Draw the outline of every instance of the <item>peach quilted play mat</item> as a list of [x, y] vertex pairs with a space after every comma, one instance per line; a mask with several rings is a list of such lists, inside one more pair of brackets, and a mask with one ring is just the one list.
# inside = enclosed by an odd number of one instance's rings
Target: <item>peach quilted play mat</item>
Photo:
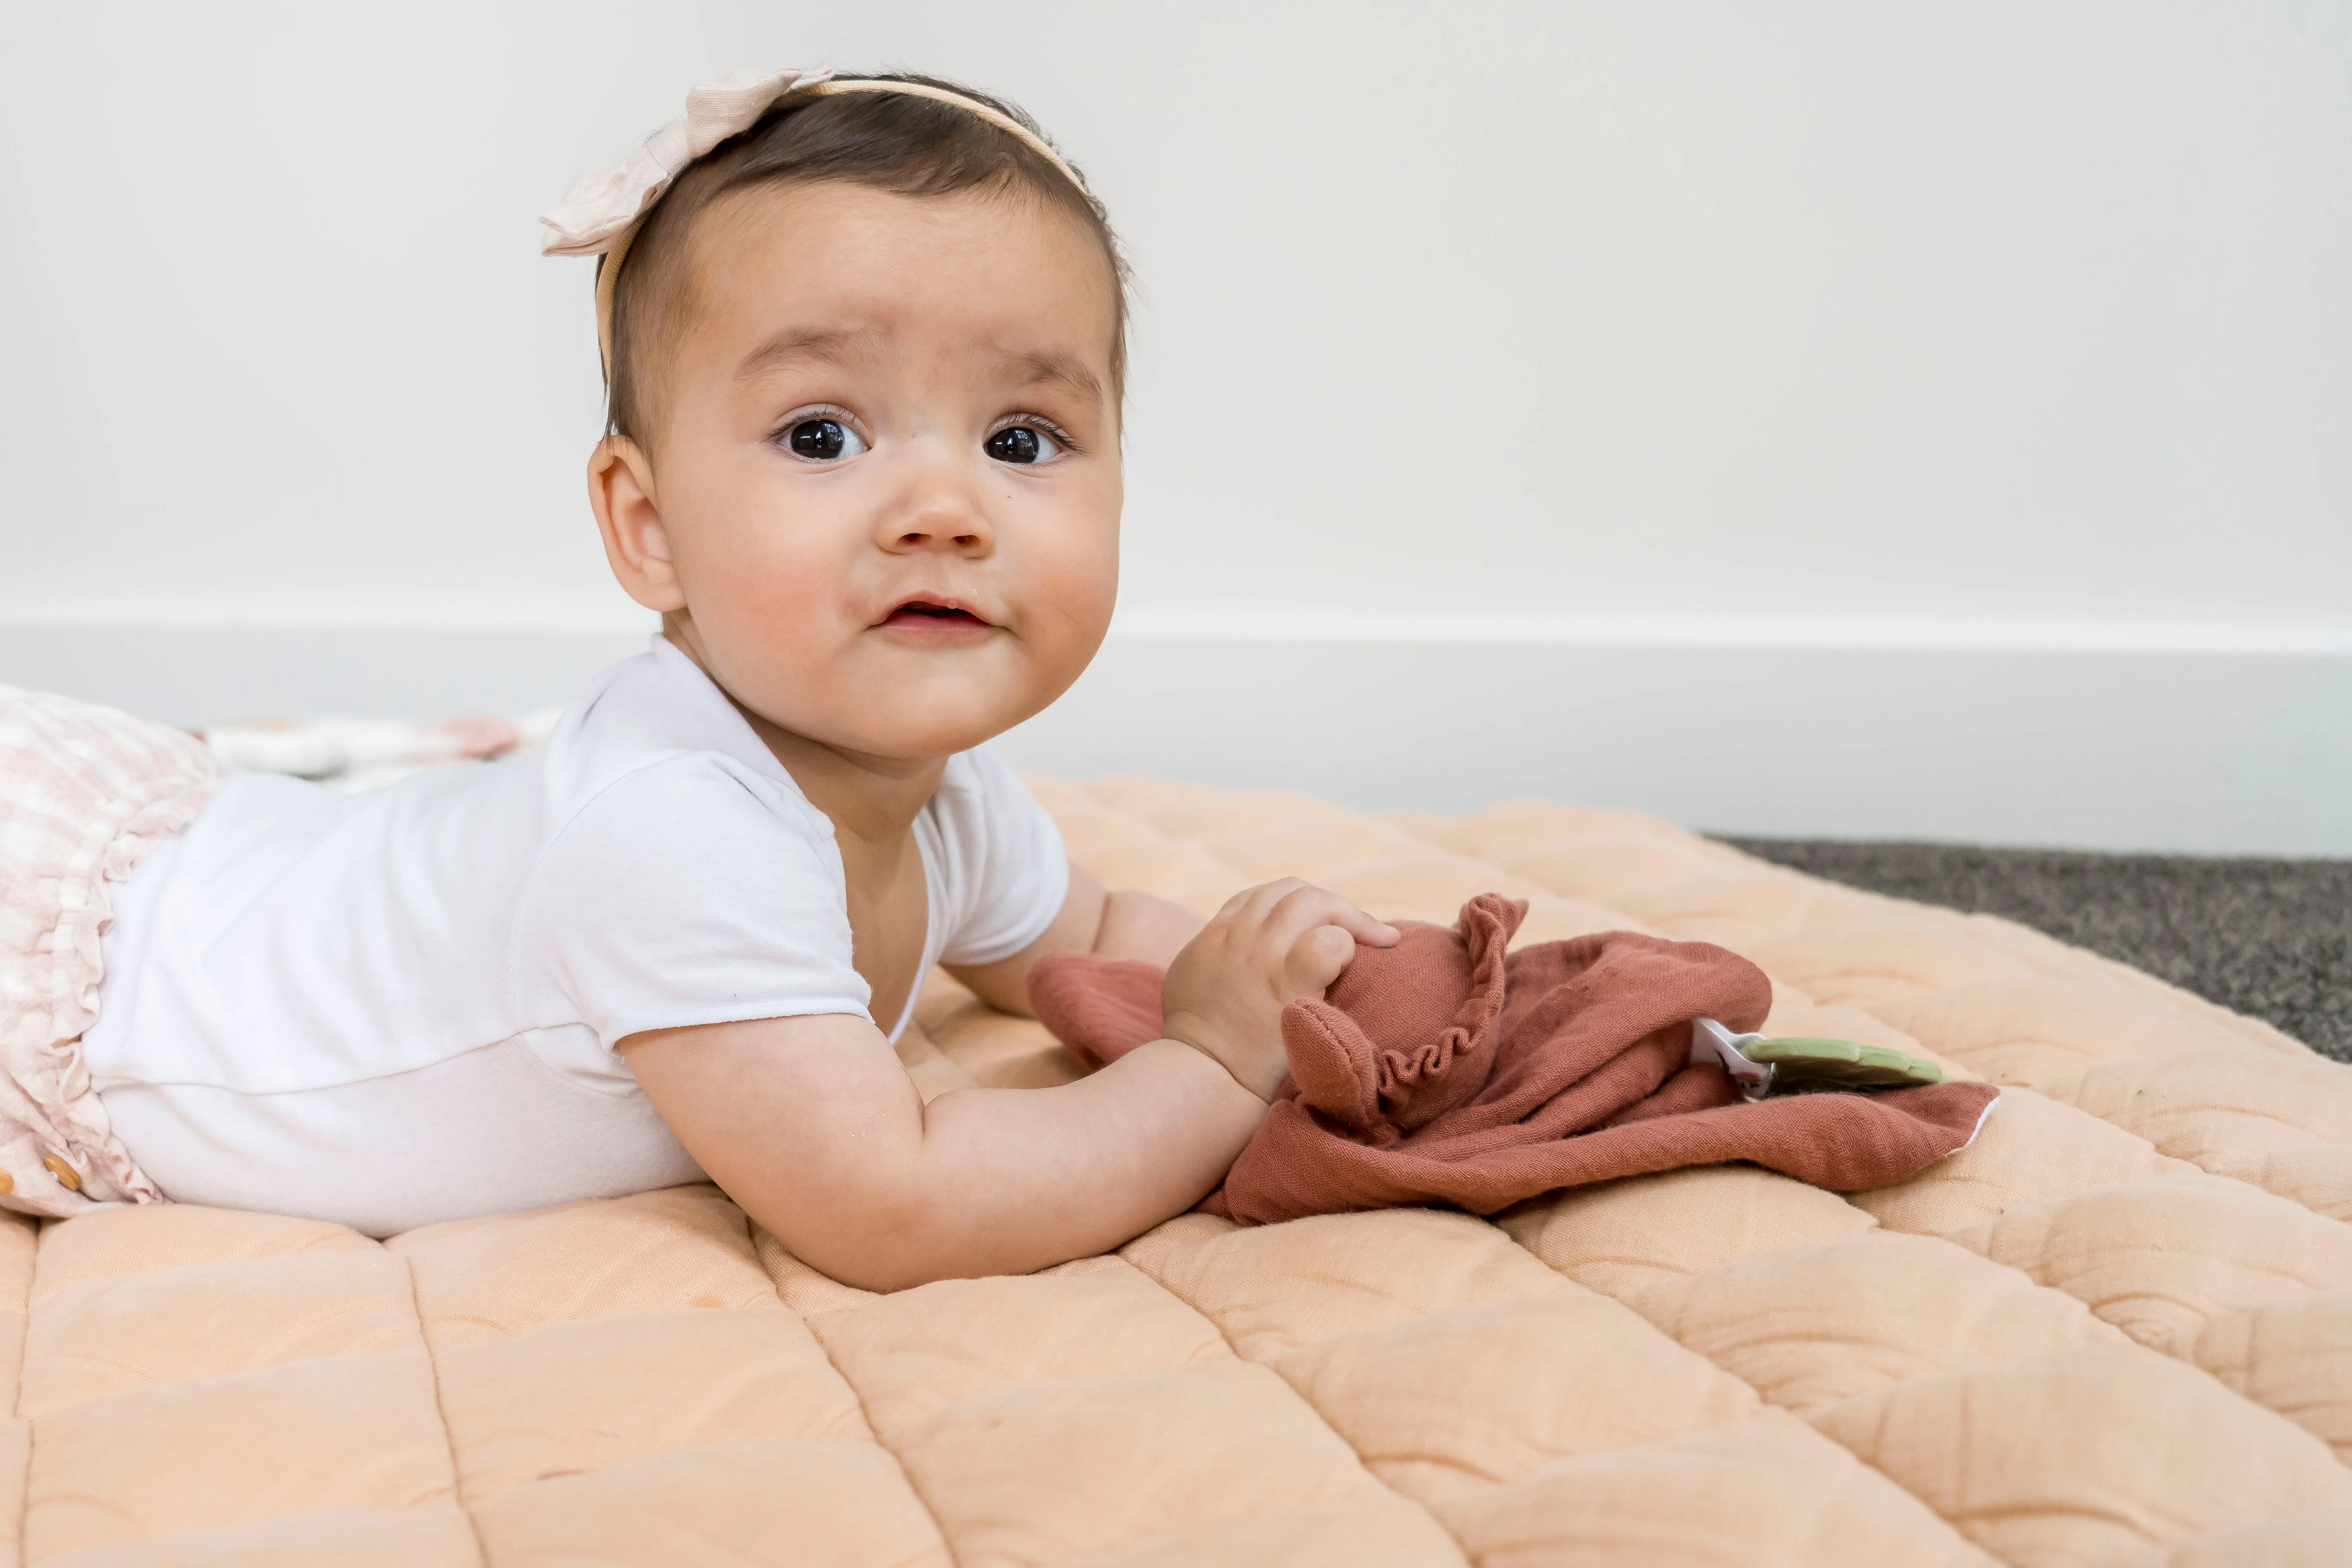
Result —
[[[1, 1466], [22, 1561], [45, 1564], [709, 1564], [1530, 1565], [2338, 1564], [2352, 1552], [2352, 1069], [2135, 973], [2007, 925], [1833, 888], [1633, 816], [1522, 805], [1461, 818], [1368, 816], [1301, 799], [1123, 782], [1038, 784], [1081, 863], [1207, 911], [1242, 884], [1296, 872], [1391, 915], [1442, 920], [1489, 888], [1531, 900], [1523, 942], [1618, 926], [1725, 942], [1761, 963], [1780, 988], [1774, 1028], [1893, 1042], [2011, 1087], [1976, 1145], [1906, 1184], [1846, 1199], [1748, 1167], [1696, 1170], [1558, 1194], [1497, 1218], [1409, 1210], [1246, 1229], [1189, 1215], [1124, 1248], [1041, 1274], [866, 1295], [806, 1269], [707, 1186], [419, 1230], [382, 1244], [314, 1222], [164, 1205], [0, 1230], [0, 1299], [21, 1324], [22, 1369]], [[927, 1094], [961, 1083], [1046, 1084], [1076, 1069], [1034, 1025], [989, 1015], [940, 979], [903, 1053]]]

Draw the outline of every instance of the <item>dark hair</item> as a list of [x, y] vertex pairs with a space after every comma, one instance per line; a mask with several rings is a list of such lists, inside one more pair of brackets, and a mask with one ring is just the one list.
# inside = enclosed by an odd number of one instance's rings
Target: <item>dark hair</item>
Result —
[[[764, 184], [841, 181], [906, 196], [934, 196], [972, 191], [1028, 193], [1079, 219], [1099, 243], [1112, 274], [1117, 310], [1110, 366], [1115, 395], [1124, 387], [1128, 268], [1105, 210], [1092, 194], [1018, 138], [961, 107], [912, 94], [864, 91], [817, 97], [775, 110], [695, 162], [659, 198], [629, 247], [614, 291], [606, 431], [643, 443], [651, 431], [653, 362], [686, 287], [689, 235], [698, 216], [726, 195]], [[1014, 105], [950, 81], [921, 75], [888, 73], [854, 79], [895, 80], [945, 89], [999, 110], [1044, 137], [1033, 120]]]

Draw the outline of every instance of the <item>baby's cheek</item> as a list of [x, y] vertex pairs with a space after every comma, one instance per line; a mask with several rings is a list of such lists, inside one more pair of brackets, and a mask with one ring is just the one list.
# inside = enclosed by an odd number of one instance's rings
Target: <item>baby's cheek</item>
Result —
[[785, 721], [781, 706], [806, 700], [811, 691], [829, 689], [828, 671], [848, 640], [839, 571], [762, 552], [707, 574], [698, 593], [689, 588], [689, 608], [728, 689], [769, 717]]
[[1089, 656], [1108, 627], [1118, 592], [1118, 548], [1115, 530], [1085, 532], [1057, 542], [1058, 548], [1040, 553], [1030, 564], [1032, 600], [1062, 637], [1080, 646], [1082, 658]]
[[729, 605], [729, 620], [806, 633], [818, 624], [840, 618], [848, 587], [846, 567], [823, 531], [781, 519], [772, 522], [749, 521], [729, 529], [700, 576], [702, 592]]
[[709, 632], [771, 658], [791, 655], [810, 638], [817, 596], [810, 577], [764, 563], [742, 562], [710, 574], [699, 594], [689, 592], [689, 603], [697, 620]]

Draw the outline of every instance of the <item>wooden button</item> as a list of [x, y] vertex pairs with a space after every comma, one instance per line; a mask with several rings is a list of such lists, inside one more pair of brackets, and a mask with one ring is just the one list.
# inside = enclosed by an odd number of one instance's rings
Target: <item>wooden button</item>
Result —
[[15, 1184], [12, 1176], [4, 1171], [0, 1171], [0, 1195], [5, 1195], [13, 1194]]
[[60, 1184], [71, 1191], [79, 1191], [83, 1183], [76, 1171], [59, 1156], [51, 1155], [44, 1158], [42, 1163], [56, 1178]]

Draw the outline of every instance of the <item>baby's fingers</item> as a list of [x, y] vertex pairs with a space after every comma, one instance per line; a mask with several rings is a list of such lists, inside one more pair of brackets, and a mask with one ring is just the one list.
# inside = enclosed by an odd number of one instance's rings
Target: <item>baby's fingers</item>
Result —
[[1391, 947], [1402, 936], [1395, 929], [1370, 918], [1350, 902], [1323, 889], [1303, 884], [1280, 899], [1265, 928], [1265, 936], [1284, 956], [1284, 981], [1299, 991], [1318, 993], [1334, 982], [1355, 957], [1359, 942], [1376, 947]]
[[1352, 940], [1375, 947], [1392, 947], [1402, 935], [1395, 928], [1375, 920], [1349, 901], [1324, 889], [1301, 882], [1282, 895], [1269, 911], [1265, 927], [1267, 934], [1286, 949], [1313, 926], [1328, 925], [1344, 931]]
[[1401, 938], [1402, 932], [1393, 925], [1376, 920], [1352, 904], [1342, 900], [1339, 911], [1333, 916], [1332, 924], [1347, 931], [1356, 942], [1380, 948], [1393, 947]]
[[1298, 893], [1319, 894], [1323, 891], [1296, 877], [1287, 877], [1241, 889], [1224, 903], [1216, 918], [1221, 921], [1244, 920], [1258, 924], [1265, 923]]
[[1286, 981], [1300, 993], [1320, 994], [1343, 973], [1356, 954], [1357, 940], [1339, 925], [1326, 923], [1310, 928], [1291, 947], [1285, 964]]

